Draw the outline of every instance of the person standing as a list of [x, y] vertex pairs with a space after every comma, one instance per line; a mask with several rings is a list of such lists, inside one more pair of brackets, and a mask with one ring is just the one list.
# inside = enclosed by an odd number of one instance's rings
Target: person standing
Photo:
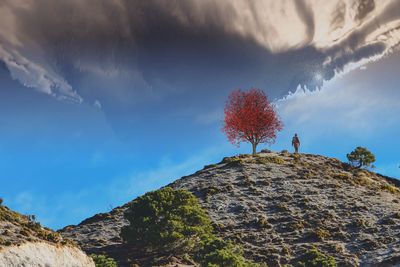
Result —
[[295, 149], [295, 153], [298, 153], [298, 150], [300, 145], [300, 141], [296, 132], [294, 136], [292, 139], [292, 145], [294, 148]]

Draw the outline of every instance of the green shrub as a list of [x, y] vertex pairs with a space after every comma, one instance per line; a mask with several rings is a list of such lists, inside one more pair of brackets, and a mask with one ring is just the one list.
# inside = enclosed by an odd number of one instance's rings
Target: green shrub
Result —
[[352, 166], [357, 168], [366, 167], [372, 167], [371, 163], [375, 162], [375, 157], [367, 148], [361, 147], [357, 147], [356, 149], [349, 154], [347, 154], [347, 158]]
[[211, 236], [203, 237], [200, 250], [196, 253], [195, 259], [201, 266], [208, 267], [222, 267], [226, 266], [239, 267], [247, 267], [260, 266], [258, 265], [246, 260], [243, 256], [243, 252], [240, 248], [229, 241], [225, 241], [212, 235]]
[[98, 267], [117, 267], [117, 264], [114, 259], [106, 257], [107, 256], [101, 255], [91, 254], [90, 256], [93, 260], [95, 262], [95, 266]]
[[240, 248], [229, 242], [216, 237], [212, 232], [211, 221], [205, 212], [201, 207], [196, 197], [186, 190], [177, 190], [167, 187], [156, 191], [150, 192], [139, 198], [133, 201], [124, 216], [131, 224], [122, 228], [121, 236], [127, 243], [140, 246], [142, 248], [148, 247], [154, 250], [164, 253], [167, 251], [176, 253], [194, 255], [194, 257], [202, 266], [213, 267], [223, 266], [246, 267], [259, 266], [248, 261], [246, 261]]
[[121, 236], [127, 243], [151, 248], [156, 250], [161, 249], [164, 251], [185, 251], [189, 250], [197, 243], [201, 236], [209, 234], [212, 232], [211, 222], [209, 218], [201, 207], [198, 201], [193, 194], [185, 190], [177, 190], [167, 187], [162, 189], [148, 193], [138, 198], [133, 201], [125, 214], [125, 218], [130, 222], [130, 225], [123, 227], [121, 232]]
[[334, 258], [330, 256], [328, 256], [324, 254], [315, 248], [313, 248], [304, 254], [295, 266], [304, 267], [336, 267], [337, 265]]

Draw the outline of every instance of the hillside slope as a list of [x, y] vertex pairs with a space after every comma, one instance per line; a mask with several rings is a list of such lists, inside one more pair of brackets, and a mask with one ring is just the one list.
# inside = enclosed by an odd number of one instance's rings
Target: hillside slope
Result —
[[[267, 262], [271, 267], [290, 263], [313, 246], [336, 259], [340, 266], [400, 266], [400, 196], [399, 189], [395, 184], [396, 180], [363, 170], [351, 170], [347, 165], [335, 159], [314, 155], [265, 152], [260, 153], [255, 157], [247, 155], [228, 158], [217, 164], [208, 166], [192, 175], [181, 178], [170, 185], [174, 188], [183, 188], [189, 190], [199, 198], [201, 204], [208, 212], [219, 235], [231, 239], [243, 246], [246, 257], [258, 262]], [[110, 213], [96, 215], [75, 226], [69, 226], [60, 231], [63, 235], [77, 241], [87, 252], [106, 253], [116, 258], [124, 265], [129, 261], [140, 264], [144, 262], [143, 256], [123, 246], [119, 234], [120, 228], [127, 223], [122, 217], [127, 205], [113, 209]]]
[[44, 228], [31, 217], [22, 215], [9, 209], [5, 206], [0, 206], [0, 267], [41, 266], [86, 267], [94, 267], [94, 262], [78, 247], [71, 242], [62, 238], [59, 234], [49, 229]]

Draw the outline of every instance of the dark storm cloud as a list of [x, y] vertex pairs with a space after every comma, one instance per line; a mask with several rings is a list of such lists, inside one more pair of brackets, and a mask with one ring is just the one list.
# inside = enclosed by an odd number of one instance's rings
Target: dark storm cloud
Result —
[[311, 7], [306, 4], [305, 0], [297, 0], [299, 1], [294, 1], [296, 8], [297, 11], [300, 18], [303, 22], [306, 27], [307, 33], [307, 39], [308, 43], [312, 41], [315, 33], [315, 26], [314, 21], [313, 12], [311, 9]]
[[311, 1], [220, 1], [202, 0], [169, 1], [151, 0], [144, 1], [104, 0], [97, 1], [5, 0], [0, 6], [0, 21], [3, 26], [0, 30], [0, 57], [5, 63], [13, 76], [27, 86], [63, 99], [81, 102], [81, 97], [97, 101], [97, 94], [109, 94], [121, 100], [149, 97], [156, 99], [172, 93], [195, 96], [208, 95], [216, 90], [227, 90], [241, 86], [245, 87], [256, 86], [269, 90], [274, 97], [279, 97], [301, 85], [312, 89], [321, 85], [323, 81], [315, 79], [316, 72], [328, 80], [350, 63], [356, 63], [374, 56], [381, 56], [398, 44], [399, 36], [400, 2], [396, 0], [388, 1], [361, 0]]

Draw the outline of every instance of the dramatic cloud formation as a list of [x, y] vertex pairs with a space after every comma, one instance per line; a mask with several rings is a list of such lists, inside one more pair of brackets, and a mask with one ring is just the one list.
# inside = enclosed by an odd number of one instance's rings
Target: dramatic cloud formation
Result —
[[400, 173], [397, 149], [400, 145], [398, 119], [400, 112], [399, 98], [400, 99], [398, 68], [400, 57], [400, 53], [396, 52], [389, 57], [372, 63], [365, 67], [354, 70], [345, 75], [339, 75], [324, 85], [323, 89], [311, 92], [299, 89], [294, 93], [277, 102], [281, 116], [286, 125], [285, 136], [279, 140], [286, 143], [295, 132], [300, 133], [303, 151], [328, 155], [333, 155], [346, 161], [345, 155], [357, 146], [366, 146], [375, 152], [377, 159], [375, 171], [399, 177]]
[[[298, 84], [313, 89], [321, 85], [324, 80], [328, 80], [350, 63], [364, 62], [370, 58], [382, 56], [398, 45], [400, 38], [400, 2], [396, 0], [346, 0], [324, 1], [307, 0], [285, 1], [252, 1], [238, 0], [234, 1], [190, 0], [175, 1], [77, 0], [3, 0], [0, 6], [0, 58], [7, 66], [13, 77], [22, 83], [39, 91], [72, 101], [81, 102], [81, 97], [88, 98], [93, 102], [97, 99], [94, 94], [112, 94], [87, 80], [102, 78], [102, 82], [122, 81], [118, 88], [109, 89], [120, 99], [143, 97], [157, 98], [169, 92], [181, 92], [189, 89], [194, 82], [202, 81], [206, 77], [211, 80], [202, 84], [213, 90], [222, 84], [227, 87], [243, 85], [250, 80], [262, 88], [274, 87], [274, 97], [279, 97], [296, 88]], [[81, 88], [89, 84], [97, 89]], [[234, 77], [232, 83], [222, 83]]]
[[[396, 51], [400, 40], [400, 0], [0, 0], [0, 153], [0, 168], [3, 178], [0, 193], [6, 204], [24, 213], [35, 214], [48, 226], [61, 227], [109, 208], [110, 204], [119, 205], [148, 190], [154, 189], [228, 155], [251, 152], [247, 143], [238, 148], [230, 145], [221, 131], [224, 103], [232, 89], [256, 87], [263, 89], [271, 100], [279, 104], [279, 113], [286, 127], [271, 150], [289, 149], [294, 132], [299, 133], [302, 142], [301, 151], [332, 156], [346, 160], [344, 156], [356, 146], [365, 145], [376, 154], [378, 171], [385, 170], [387, 175], [399, 176], [398, 149], [400, 145], [398, 120], [400, 95], [398, 74], [400, 54]], [[298, 89], [296, 94], [284, 97]]]

